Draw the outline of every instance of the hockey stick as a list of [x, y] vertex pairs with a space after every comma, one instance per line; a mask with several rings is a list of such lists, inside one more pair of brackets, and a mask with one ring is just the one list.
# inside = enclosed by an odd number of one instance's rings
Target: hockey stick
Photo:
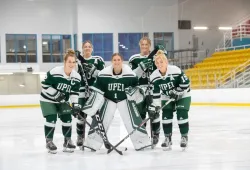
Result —
[[[86, 63], [85, 59], [82, 57], [81, 56], [79, 51], [77, 51], [77, 60], [76, 60], [78, 65], [79, 73], [81, 77], [81, 78], [84, 82], [85, 86], [85, 98], [88, 98], [90, 93], [89, 87], [85, 72], [83, 68], [81, 63]], [[83, 138], [85, 138], [85, 134], [86, 124], [84, 121], [82, 132], [83, 130]], [[82, 148], [83, 150], [83, 147]]]
[[[96, 133], [100, 135], [104, 142], [105, 147], [108, 149], [110, 149], [110, 147], [114, 147], [108, 140], [105, 130], [103, 126], [103, 124], [100, 118], [98, 113], [97, 112], [94, 116], [95, 119], [98, 125], [98, 129], [93, 128], [96, 132]], [[81, 60], [84, 63], [86, 63], [86, 61], [82, 56], [81, 58], [80, 54], [78, 55], [77, 56], [78, 60], [77, 58], [78, 68], [80, 69], [80, 73], [81, 77], [85, 83], [85, 94], [88, 95], [84, 97], [89, 97], [89, 88], [88, 83], [86, 77], [86, 75], [82, 67]], [[78, 115], [84, 122], [88, 124], [91, 129], [91, 126], [79, 113]], [[123, 155], [122, 151], [115, 149], [120, 155]], [[85, 132], [85, 129], [84, 130]], [[85, 134], [84, 135], [85, 137]]]
[[[122, 151], [121, 151], [116, 148], [115, 149], [114, 147], [109, 141], [107, 137], [106, 133], [100, 118], [98, 112], [94, 115], [95, 120], [97, 121], [98, 127], [99, 128], [94, 128], [93, 126], [93, 129], [102, 139], [105, 145], [105, 147], [114, 148], [114, 150], [116, 150], [116, 152], [117, 152], [121, 155], [123, 155]], [[84, 117], [83, 118], [79, 112], [77, 116], [79, 116], [82, 121], [84, 121], [91, 129], [91, 125]], [[67, 101], [67, 105], [73, 110], [73, 109]], [[95, 149], [88, 147], [86, 147], [94, 151], [96, 151]]]
[[[110, 149], [109, 149], [107, 153], [109, 154], [111, 152], [122, 143], [130, 136], [141, 127], [150, 119], [152, 118], [148, 118], [146, 119], [136, 128], [132, 131], [126, 136], [118, 143], [113, 147]], [[161, 110], [171, 102], [175, 100], [173, 99], [171, 99], [167, 101], [160, 109]], [[138, 149], [136, 150], [140, 150], [147, 147], [151, 146], [152, 145], [148, 145], [146, 146]]]
[[[93, 128], [96, 132], [102, 139], [106, 148], [109, 149], [107, 148], [111, 149], [109, 148], [114, 148], [116, 151], [117, 152], [121, 155], [123, 155], [122, 151], [119, 150], [115, 148], [114, 147], [109, 141], [106, 134], [105, 130], [103, 126], [103, 124], [100, 118], [98, 113], [94, 115], [94, 117], [98, 125], [98, 128], [97, 129], [93, 127]], [[77, 115], [81, 117], [80, 118], [84, 120], [89, 127], [91, 128], [91, 125], [79, 114]]]

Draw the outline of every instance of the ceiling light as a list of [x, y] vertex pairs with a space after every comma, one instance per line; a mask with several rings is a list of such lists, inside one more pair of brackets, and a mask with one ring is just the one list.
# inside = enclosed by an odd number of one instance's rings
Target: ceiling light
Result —
[[207, 30], [208, 28], [209, 27], [200, 26], [198, 27], [193, 27], [193, 29], [198, 30]]
[[0, 73], [0, 75], [12, 75], [14, 73], [10, 73], [6, 72], [8, 73]]
[[19, 86], [23, 88], [24, 86], [25, 88], [25, 84], [19, 84]]
[[218, 27], [219, 30], [232, 30], [232, 27]]

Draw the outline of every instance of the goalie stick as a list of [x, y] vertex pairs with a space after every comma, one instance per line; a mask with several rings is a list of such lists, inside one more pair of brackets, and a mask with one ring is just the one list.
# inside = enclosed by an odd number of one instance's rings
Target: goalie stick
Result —
[[[113, 147], [110, 149], [109, 149], [107, 153], [109, 154], [111, 152], [115, 149], [122, 143], [131, 135], [141, 127], [150, 119], [152, 118], [148, 118], [146, 119], [136, 128], [132, 131], [119, 142]], [[173, 99], [171, 99], [167, 101], [160, 109], [161, 110], [171, 102], [175, 100]], [[136, 150], [138, 151], [143, 149], [149, 146], [150, 146], [152, 145], [148, 145], [141, 148], [137, 149]]]
[[[123, 155], [122, 151], [118, 150], [119, 149], [115, 148], [114, 147], [109, 141], [107, 137], [106, 133], [100, 118], [98, 112], [94, 115], [95, 120], [97, 121], [98, 127], [96, 128], [93, 127], [93, 130], [96, 131], [96, 132], [102, 139], [104, 143], [106, 148], [108, 147], [110, 148], [114, 148], [115, 151], [116, 149], [116, 153], [117, 152], [121, 155]], [[83, 118], [79, 112], [77, 116], [79, 116], [82, 121], [84, 121], [91, 129], [91, 125], [84, 117]], [[96, 151], [95, 149], [85, 146], [83, 147], [86, 147], [94, 151]], [[73, 111], [73, 109], [69, 103], [66, 104], [69, 106]], [[125, 150], [127, 150], [126, 147]]]

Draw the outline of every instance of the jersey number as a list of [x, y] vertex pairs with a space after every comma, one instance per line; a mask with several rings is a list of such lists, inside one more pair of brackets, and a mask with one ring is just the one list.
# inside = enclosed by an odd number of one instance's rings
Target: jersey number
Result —
[[184, 74], [181, 78], [184, 84], [186, 82], [187, 78]]
[[117, 99], [117, 93], [114, 93], [114, 98]]

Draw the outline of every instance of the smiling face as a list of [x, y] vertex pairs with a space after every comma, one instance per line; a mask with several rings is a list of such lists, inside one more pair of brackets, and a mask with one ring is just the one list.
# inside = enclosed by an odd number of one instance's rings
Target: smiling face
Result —
[[76, 64], [76, 57], [74, 55], [70, 55], [66, 58], [65, 59], [64, 64], [65, 72], [67, 73], [71, 73], [74, 68], [75, 68]]
[[84, 57], [90, 57], [93, 51], [93, 47], [91, 42], [87, 41], [85, 42], [84, 42], [82, 46], [82, 50], [84, 55]]
[[150, 39], [146, 38], [148, 37], [143, 37], [140, 41], [140, 43], [139, 43], [141, 55], [149, 55], [150, 51], [151, 43]]
[[165, 54], [160, 54], [156, 56], [155, 59], [155, 64], [157, 67], [157, 69], [159, 69], [161, 73], [166, 73], [168, 64], [168, 61], [166, 57], [165, 58]]
[[114, 55], [113, 53], [112, 60], [112, 65], [114, 69], [116, 72], [120, 72], [122, 69], [123, 60], [122, 56], [117, 53], [115, 53]]

